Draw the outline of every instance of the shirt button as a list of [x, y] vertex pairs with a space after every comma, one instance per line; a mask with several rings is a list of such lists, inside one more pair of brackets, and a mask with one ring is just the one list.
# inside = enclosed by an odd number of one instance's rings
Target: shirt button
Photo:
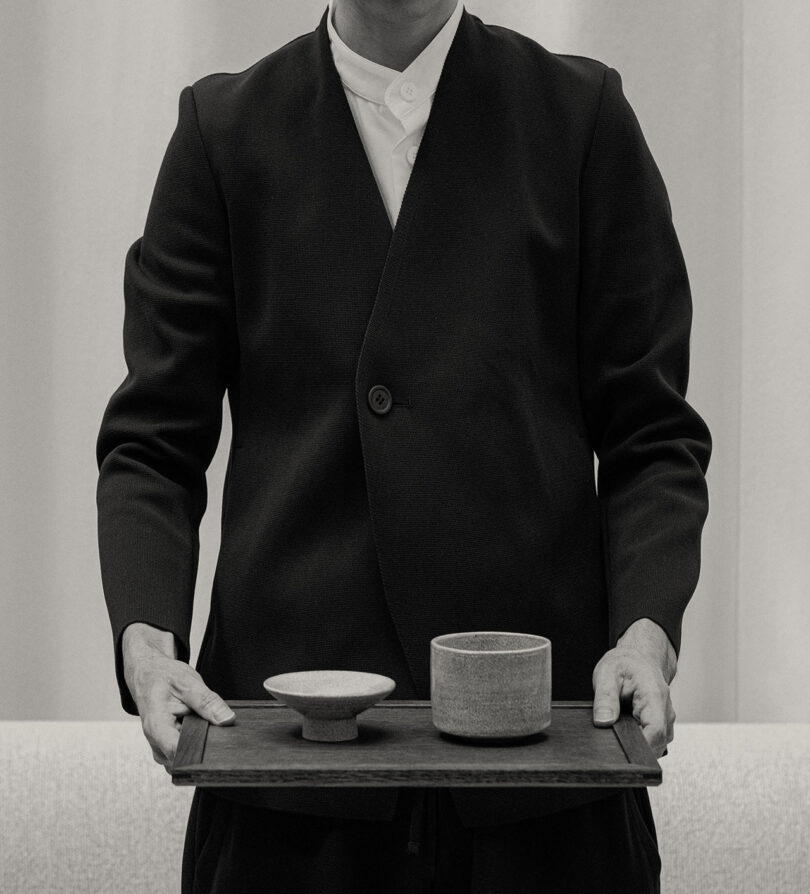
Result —
[[389, 412], [392, 406], [392, 397], [389, 389], [382, 385], [375, 385], [370, 390], [368, 394], [368, 402], [372, 411], [380, 415], [383, 415]]
[[416, 84], [410, 81], [405, 81], [400, 88], [400, 95], [406, 100], [410, 102], [416, 98], [418, 91]]
[[406, 153], [406, 158], [410, 165], [414, 165], [416, 157], [418, 150], [418, 146], [411, 146]]

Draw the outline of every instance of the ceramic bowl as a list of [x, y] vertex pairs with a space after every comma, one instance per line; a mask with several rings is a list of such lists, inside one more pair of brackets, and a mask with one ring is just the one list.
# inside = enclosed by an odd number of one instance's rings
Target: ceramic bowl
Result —
[[266, 679], [263, 684], [266, 691], [301, 715], [303, 720], [302, 735], [308, 740], [328, 742], [350, 741], [358, 736], [357, 715], [387, 697], [395, 688], [395, 681], [388, 677], [372, 673], [334, 670], [319, 670], [279, 674]]
[[431, 641], [431, 704], [433, 725], [440, 731], [467, 738], [492, 739], [514, 739], [541, 732], [551, 724], [551, 641], [545, 637], [533, 634], [498, 631], [476, 631], [441, 635]]

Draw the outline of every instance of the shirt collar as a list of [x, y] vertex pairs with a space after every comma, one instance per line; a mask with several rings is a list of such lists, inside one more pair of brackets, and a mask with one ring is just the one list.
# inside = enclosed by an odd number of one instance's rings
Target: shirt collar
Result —
[[401, 120], [432, 97], [435, 93], [446, 57], [456, 32], [463, 10], [462, 0], [458, 1], [452, 14], [434, 38], [407, 68], [400, 72], [367, 59], [349, 48], [339, 36], [332, 21], [333, 3], [329, 0], [329, 12], [327, 18], [327, 27], [335, 65], [344, 86], [355, 94], [380, 105], [386, 105], [395, 116]]

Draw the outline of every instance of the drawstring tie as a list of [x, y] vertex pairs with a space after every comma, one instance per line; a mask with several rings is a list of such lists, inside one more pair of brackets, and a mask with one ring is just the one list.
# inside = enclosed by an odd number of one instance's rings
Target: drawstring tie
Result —
[[432, 877], [434, 872], [435, 864], [435, 848], [437, 792], [436, 788], [418, 788], [413, 791], [413, 797], [407, 847], [408, 853], [417, 856], [421, 856]]

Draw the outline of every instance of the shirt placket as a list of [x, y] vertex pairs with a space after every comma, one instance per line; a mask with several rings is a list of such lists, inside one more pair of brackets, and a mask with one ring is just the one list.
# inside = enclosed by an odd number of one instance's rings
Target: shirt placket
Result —
[[399, 122], [401, 129], [401, 136], [391, 148], [391, 175], [398, 208], [401, 203], [417, 156], [420, 139], [430, 111], [431, 97], [421, 90], [418, 83], [403, 72], [402, 76], [394, 80], [386, 91], [386, 104], [391, 113]]

